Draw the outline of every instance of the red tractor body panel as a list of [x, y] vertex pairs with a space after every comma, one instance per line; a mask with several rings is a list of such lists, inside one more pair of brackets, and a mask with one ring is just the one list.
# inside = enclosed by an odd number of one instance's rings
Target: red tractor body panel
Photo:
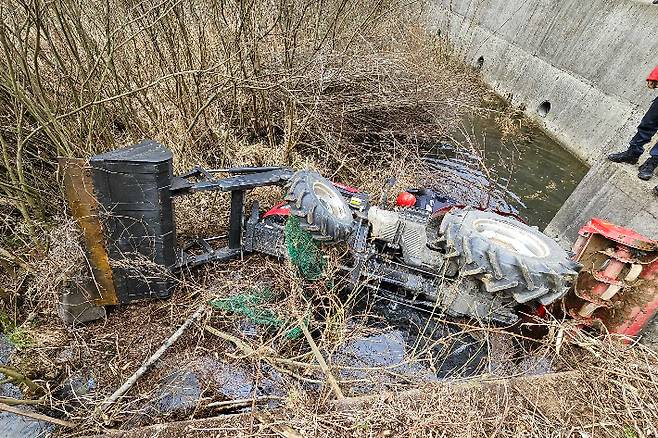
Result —
[[284, 201], [277, 204], [270, 209], [262, 215], [262, 219], [272, 216], [290, 216], [290, 210], [286, 201]]

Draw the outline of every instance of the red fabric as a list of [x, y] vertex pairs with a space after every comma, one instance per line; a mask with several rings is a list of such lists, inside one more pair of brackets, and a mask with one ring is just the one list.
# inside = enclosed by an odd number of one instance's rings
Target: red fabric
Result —
[[654, 81], [658, 81], [658, 66], [651, 71], [651, 72], [647, 78], [648, 82], [649, 80]]
[[416, 202], [416, 198], [413, 194], [406, 192], [401, 192], [398, 196], [396, 200], [396, 204], [399, 206], [404, 207], [412, 207], [414, 206]]

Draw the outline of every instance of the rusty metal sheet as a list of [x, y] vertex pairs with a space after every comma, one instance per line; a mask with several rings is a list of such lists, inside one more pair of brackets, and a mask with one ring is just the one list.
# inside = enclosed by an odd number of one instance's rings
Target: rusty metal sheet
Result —
[[66, 197], [72, 214], [82, 230], [86, 245], [86, 250], [94, 281], [97, 287], [97, 291], [89, 291], [93, 298], [93, 304], [98, 306], [118, 304], [119, 300], [115, 289], [111, 268], [102, 227], [98, 215], [98, 203], [94, 195], [93, 184], [86, 159], [60, 157], [58, 160], [60, 171], [63, 176], [63, 181]]
[[628, 247], [651, 252], [658, 251], [658, 241], [650, 239], [630, 229], [624, 228], [598, 218], [593, 218], [584, 226], [580, 229], [579, 233], [582, 237], [587, 234], [599, 234], [615, 242], [620, 243]]

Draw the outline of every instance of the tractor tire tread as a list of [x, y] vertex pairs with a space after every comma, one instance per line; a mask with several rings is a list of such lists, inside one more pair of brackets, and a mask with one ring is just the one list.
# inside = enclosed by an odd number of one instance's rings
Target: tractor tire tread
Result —
[[[351, 210], [338, 191], [331, 182], [315, 171], [303, 170], [295, 173], [289, 182], [288, 191], [284, 199], [288, 202], [291, 215], [298, 217], [300, 221], [300, 228], [310, 233], [315, 240], [325, 243], [335, 243], [347, 240], [352, 231], [352, 219]], [[345, 203], [345, 209], [350, 213], [348, 217], [339, 217], [331, 212], [314, 193], [313, 186], [318, 183], [323, 184], [326, 190], [330, 190]]]
[[[576, 278], [580, 265], [570, 259], [567, 253], [554, 241], [537, 230], [511, 218], [492, 213], [470, 208], [463, 208], [446, 214], [432, 243], [443, 250], [446, 257], [457, 260], [462, 275], [474, 277], [480, 281], [486, 290], [492, 293], [504, 293], [512, 297], [519, 303], [525, 303], [535, 300], [543, 304], [550, 304], [563, 296]], [[545, 257], [534, 257], [522, 255], [486, 237], [476, 230], [474, 223], [479, 218], [501, 221], [519, 228], [519, 233], [525, 232], [532, 235], [536, 239], [540, 239], [549, 250]]]

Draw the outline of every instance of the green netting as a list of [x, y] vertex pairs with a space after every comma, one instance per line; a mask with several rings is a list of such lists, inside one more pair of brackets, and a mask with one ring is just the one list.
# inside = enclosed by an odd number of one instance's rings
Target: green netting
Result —
[[[292, 325], [292, 321], [284, 317], [267, 307], [277, 296], [269, 289], [265, 288], [260, 290], [256, 290], [245, 293], [211, 301], [210, 305], [215, 309], [246, 316], [256, 324], [279, 328]], [[285, 240], [291, 263], [298, 268], [303, 277], [312, 281], [321, 277], [324, 267], [324, 259], [317, 243], [310, 234], [301, 228], [297, 217], [290, 216], [285, 227]], [[297, 325], [286, 333], [286, 338], [295, 339], [302, 335], [301, 329]], [[308, 314], [304, 319], [307, 325], [309, 319]]]
[[[246, 316], [256, 324], [279, 328], [287, 326], [291, 324], [289, 320], [280, 316], [279, 314], [265, 306], [271, 302], [276, 296], [268, 288], [260, 290], [236, 295], [211, 301], [209, 304], [215, 309]], [[296, 339], [301, 336], [302, 332], [298, 325], [287, 332], [285, 336], [289, 339]]]
[[293, 265], [297, 267], [303, 276], [307, 279], [312, 281], [318, 279], [322, 274], [324, 267], [324, 260], [318, 244], [312, 237], [311, 234], [300, 228], [299, 218], [291, 215], [286, 222], [285, 231], [285, 240], [290, 260]]

